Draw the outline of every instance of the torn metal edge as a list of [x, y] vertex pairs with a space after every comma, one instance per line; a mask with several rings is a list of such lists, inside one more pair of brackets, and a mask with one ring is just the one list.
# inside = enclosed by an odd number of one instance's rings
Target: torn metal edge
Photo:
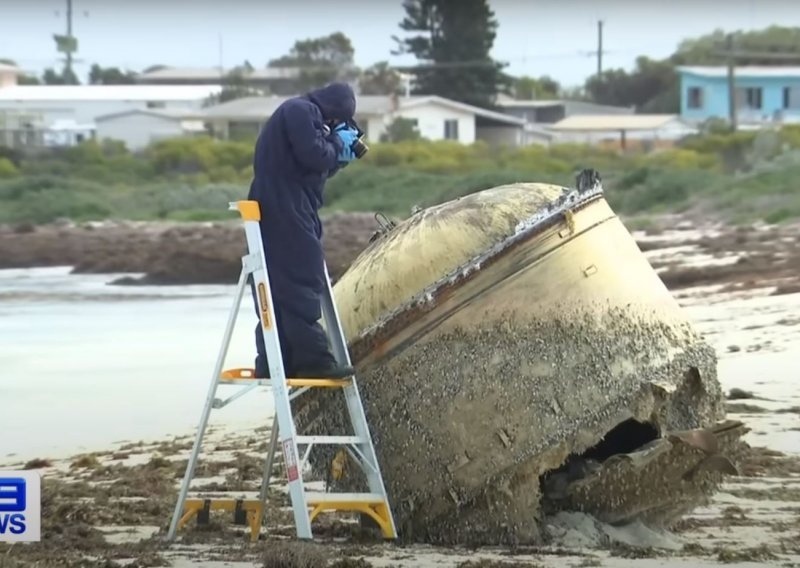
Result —
[[600, 178], [593, 179], [593, 184], [584, 189], [563, 187], [561, 196], [539, 211], [518, 223], [513, 234], [461, 265], [396, 308], [382, 316], [373, 324], [365, 329], [350, 342], [354, 361], [360, 360], [371, 351], [371, 344], [382, 342], [377, 336], [399, 318], [414, 308], [432, 308], [445, 290], [468, 279], [471, 274], [478, 271], [485, 264], [490, 263], [513, 246], [525, 241], [552, 224], [567, 211], [583, 206], [603, 196], [604, 192]]

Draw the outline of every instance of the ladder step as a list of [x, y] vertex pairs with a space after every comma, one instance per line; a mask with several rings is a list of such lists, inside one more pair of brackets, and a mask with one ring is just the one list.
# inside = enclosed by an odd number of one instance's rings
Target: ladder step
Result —
[[296, 436], [296, 442], [298, 445], [305, 444], [321, 444], [336, 445], [361, 444], [366, 442], [363, 438], [356, 436]]
[[210, 498], [187, 498], [185, 502], [185, 511], [191, 511], [201, 509], [205, 506], [206, 502], [208, 502], [210, 510], [234, 510], [238, 504], [245, 510], [257, 510], [262, 507], [262, 503], [257, 499], [240, 499], [224, 497], [218, 498]]
[[[254, 369], [238, 368], [224, 371], [220, 377], [219, 384], [250, 384], [255, 383], [262, 386], [267, 386], [271, 384], [271, 379], [256, 379]], [[351, 379], [302, 378], [301, 378], [286, 378], [286, 386], [295, 387], [336, 388], [342, 388], [353, 384]]]
[[380, 493], [336, 493], [314, 492], [306, 492], [306, 501], [309, 506], [316, 506], [322, 504], [327, 504], [331, 505], [336, 504], [356, 503], [361, 504], [383, 504], [387, 501]]
[[325, 493], [309, 492], [305, 494], [306, 504], [313, 509], [310, 515], [311, 522], [323, 511], [352, 512], [359, 512], [372, 518], [380, 527], [385, 538], [397, 538], [388, 502], [385, 496], [379, 493]]

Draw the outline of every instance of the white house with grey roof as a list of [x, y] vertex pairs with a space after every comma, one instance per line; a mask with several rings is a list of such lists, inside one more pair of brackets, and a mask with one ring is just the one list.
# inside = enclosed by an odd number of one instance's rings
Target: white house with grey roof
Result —
[[[0, 88], [0, 144], [17, 147], [47, 145], [46, 140], [54, 138], [49, 134], [54, 130], [60, 131], [60, 139], [79, 141], [91, 136], [98, 117], [139, 110], [187, 113], [199, 111], [210, 97], [219, 93], [222, 88], [217, 85], [14, 85]], [[71, 125], [76, 132], [82, 133], [77, 137], [66, 136]]]
[[[365, 132], [367, 141], [377, 142], [395, 119], [401, 118], [413, 121], [422, 138], [433, 140], [452, 140], [464, 144], [470, 144], [478, 140], [484, 140], [492, 144], [517, 145], [522, 143], [525, 123], [522, 119], [436, 96], [359, 96], [357, 100], [356, 120]], [[208, 108], [203, 112], [212, 131], [221, 138], [255, 135], [266, 120], [286, 98], [274, 96], [241, 98]]]
[[624, 149], [634, 146], [664, 147], [673, 145], [675, 141], [698, 132], [696, 127], [683, 121], [680, 116], [673, 114], [605, 114], [603, 115], [577, 115], [566, 118], [549, 126], [549, 130], [557, 134], [559, 142], [593, 144], [602, 144]]
[[133, 151], [142, 150], [152, 143], [165, 139], [203, 135], [207, 134], [202, 115], [197, 111], [171, 108], [173, 109], [132, 109], [100, 116], [95, 119], [95, 138], [100, 141], [109, 140], [124, 142], [127, 149]]

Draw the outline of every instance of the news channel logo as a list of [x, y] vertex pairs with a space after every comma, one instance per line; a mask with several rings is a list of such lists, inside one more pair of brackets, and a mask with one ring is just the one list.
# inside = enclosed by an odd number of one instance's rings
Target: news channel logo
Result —
[[34, 471], [0, 471], [0, 542], [39, 542], [41, 535], [41, 479], [39, 473]]

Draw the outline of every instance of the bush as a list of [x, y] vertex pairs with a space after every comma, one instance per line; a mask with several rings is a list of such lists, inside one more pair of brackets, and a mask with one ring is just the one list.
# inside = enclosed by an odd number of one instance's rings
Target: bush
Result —
[[[381, 211], [394, 216], [407, 216], [414, 205], [429, 206], [493, 186], [520, 181], [538, 181], [570, 185], [579, 169], [590, 167], [600, 170], [610, 203], [621, 213], [648, 213], [686, 207], [705, 201], [712, 203], [708, 209], [783, 221], [800, 215], [800, 198], [795, 198], [800, 167], [800, 125], [762, 133], [714, 130], [684, 139], [677, 147], [645, 154], [579, 144], [514, 148], [489, 146], [481, 141], [467, 146], [450, 141], [407, 140], [402, 142], [370, 144], [371, 151], [328, 181], [325, 194], [325, 210]], [[63, 216], [78, 220], [106, 218], [204, 220], [227, 218], [227, 201], [245, 198], [252, 175], [253, 142], [219, 141], [206, 136], [160, 140], [141, 152], [132, 153], [119, 143], [89, 141], [72, 148], [55, 148], [31, 157], [0, 146], [0, 222], [46, 222]]]
[[4, 157], [0, 157], [0, 178], [5, 178], [16, 177], [20, 173], [18, 169], [12, 161]]

